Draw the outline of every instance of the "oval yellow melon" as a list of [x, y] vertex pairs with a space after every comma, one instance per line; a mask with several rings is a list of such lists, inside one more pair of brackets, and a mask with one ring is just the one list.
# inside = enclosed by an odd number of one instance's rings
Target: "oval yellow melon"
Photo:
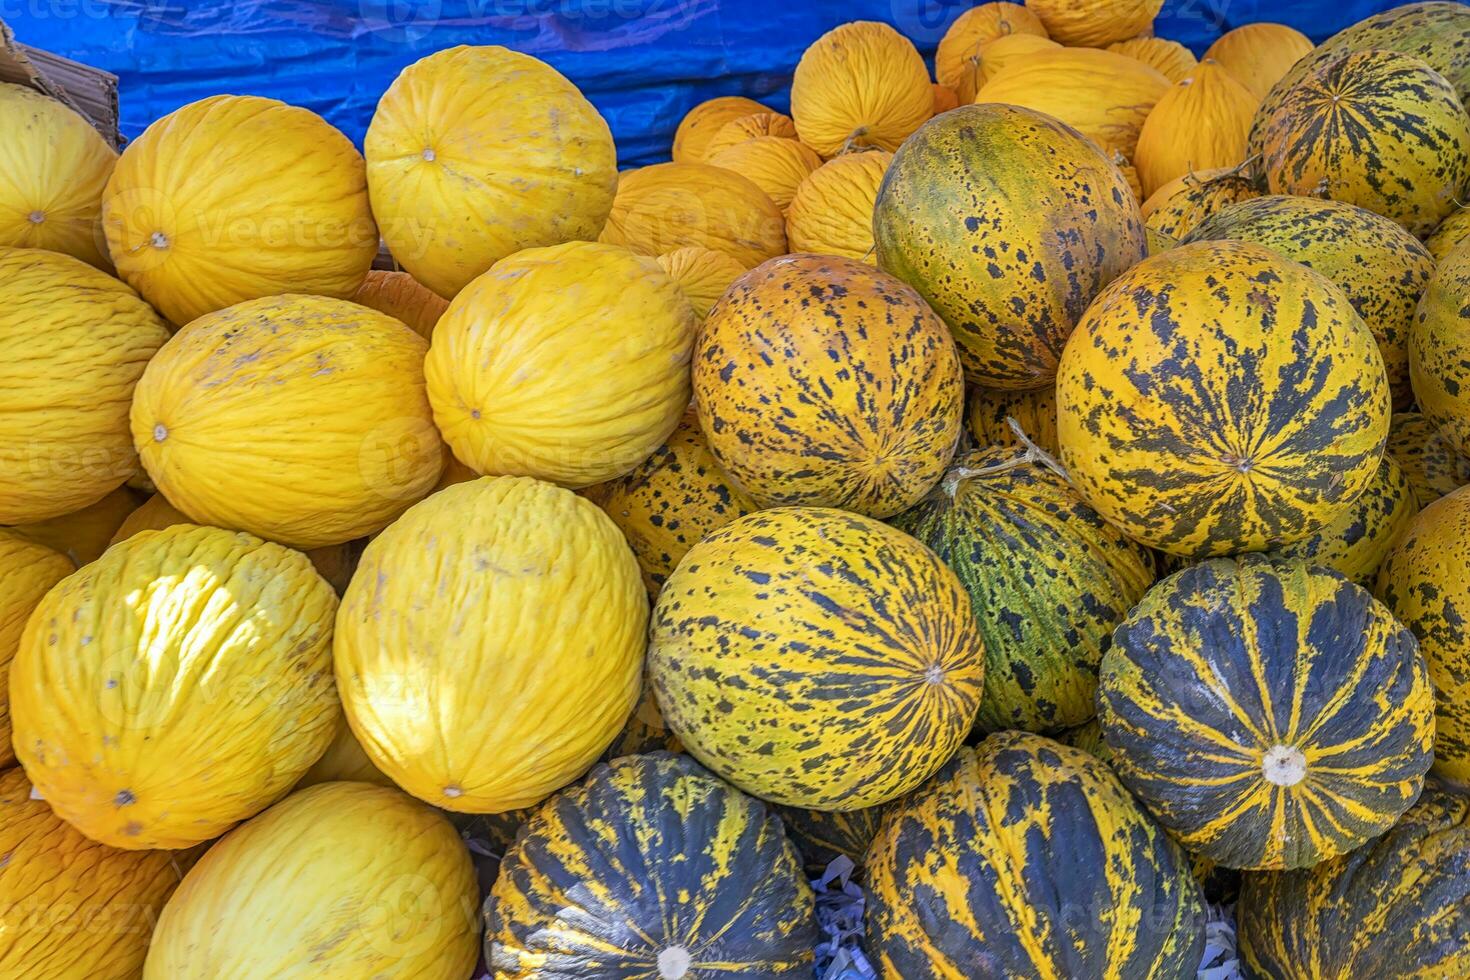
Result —
[[784, 214], [797, 188], [803, 180], [823, 164], [821, 157], [814, 151], [796, 139], [773, 136], [761, 136], [716, 152], [708, 159], [711, 165], [733, 171], [746, 177], [763, 190]]
[[996, 39], [987, 44], [977, 60], [975, 82], [966, 103], [972, 103], [981, 87], [1018, 59], [1037, 53], [1061, 49], [1061, 45], [1043, 36], [1032, 34], [1011, 34]]
[[1421, 412], [1460, 455], [1470, 457], [1470, 332], [1466, 328], [1467, 312], [1470, 307], [1470, 246], [1464, 246], [1449, 253], [1434, 271], [1420, 300], [1408, 333], [1408, 354], [1410, 382]]
[[324, 753], [342, 717], [332, 681], [331, 637], [337, 598], [302, 554], [246, 534], [186, 525], [143, 534], [121, 543], [53, 588], [34, 610], [11, 669], [11, 689], [14, 750], [38, 789], [59, 815], [94, 840], [129, 849], [178, 848], [209, 840], [274, 802]]
[[1097, 47], [1151, 33], [1153, 22], [1163, 6], [1163, 0], [1028, 0], [1027, 7], [1038, 16], [1052, 38], [1065, 45], [1076, 47]]
[[117, 161], [117, 153], [83, 117], [62, 103], [24, 86], [0, 82], [0, 128], [7, 136], [0, 150], [0, 246], [45, 249], [65, 253], [105, 270], [112, 268], [101, 228], [102, 193]]
[[648, 457], [671, 434], [689, 401], [689, 358], [698, 322], [693, 308], [676, 283], [653, 260], [613, 246], [582, 242], [525, 251], [502, 261], [458, 296], [436, 330], [425, 367], [435, 421], [455, 456], [481, 474], [531, 476], [576, 488], [624, 475]]
[[373, 764], [344, 720], [326, 751], [302, 776], [293, 788], [294, 792], [322, 783], [348, 781], [371, 783], [377, 785], [392, 787], [396, 785]]
[[1039, 18], [1027, 7], [1008, 2], [987, 2], [966, 10], [952, 23], [940, 41], [934, 56], [935, 76], [938, 82], [953, 89], [962, 104], [971, 103], [983, 80], [981, 67], [988, 47], [998, 40], [1016, 37], [1029, 37], [1046, 40], [1047, 33]]
[[1218, 62], [1252, 93], [1258, 104], [1296, 62], [1315, 48], [1310, 38], [1285, 24], [1262, 22], [1243, 25], [1226, 32], [1207, 49], [1204, 56]]
[[715, 303], [735, 280], [746, 271], [740, 263], [726, 254], [697, 246], [692, 246], [674, 250], [659, 256], [657, 260], [660, 266], [678, 286], [693, 307], [697, 317], [703, 321]]
[[53, 252], [0, 247], [0, 524], [36, 523], [76, 511], [96, 502], [138, 472], [138, 461], [126, 426], [134, 388], [148, 361], [168, 338], [167, 327], [157, 314], [125, 285], [74, 258]]
[[114, 490], [95, 503], [76, 512], [41, 522], [15, 526], [13, 530], [24, 537], [64, 554], [78, 567], [98, 558], [113, 540], [115, 533], [126, 519], [140, 505], [141, 495], [125, 486]]
[[439, 807], [462, 812], [499, 813], [535, 804], [584, 772], [619, 731], [638, 697], [649, 607], [638, 565], [618, 527], [595, 504], [565, 490], [528, 478], [486, 478], [446, 488], [410, 510], [369, 544], [338, 616], [335, 655], [338, 684], [353, 732], [374, 764], [407, 791]]
[[753, 181], [731, 171], [701, 163], [667, 163], [625, 172], [619, 180], [617, 198], [599, 241], [653, 256], [686, 246], [699, 246], [728, 254], [748, 269], [787, 250], [782, 210]]
[[383, 95], [365, 137], [368, 187], [385, 242], [401, 266], [430, 289], [448, 299], [498, 260], [522, 249], [595, 238], [607, 219], [616, 186], [616, 151], [606, 122], [571, 82], [539, 59], [498, 46], [461, 46], [437, 52], [407, 67]]
[[182, 977], [270, 977], [276, 980], [314, 980], [326, 977], [411, 977], [417, 980], [462, 980], [473, 972], [479, 949], [475, 911], [479, 896], [473, 864], [458, 834], [446, 818], [394, 789], [343, 781], [302, 790], [223, 838], [189, 871], [160, 916], [147, 957], [144, 980], [171, 980]]
[[0, 530], [0, 767], [11, 766], [16, 761], [12, 745], [8, 678], [11, 665], [31, 612], [53, 586], [74, 571], [74, 564], [62, 554], [7, 530]]
[[1229, 205], [1260, 196], [1261, 191], [1242, 168], [1228, 169], [1219, 168], [1186, 174], [1161, 186], [1144, 200], [1141, 209], [1147, 230], [1174, 240], [1181, 239], [1203, 220]]
[[894, 155], [885, 151], [870, 150], [841, 155], [825, 163], [798, 186], [786, 214], [786, 228], [789, 246], [793, 252], [837, 255], [873, 263], [873, 211], [879, 187]]
[[448, 306], [447, 301], [415, 280], [407, 272], [371, 270], [362, 285], [351, 298], [355, 302], [392, 317], [406, 324], [426, 340], [431, 338], [434, 327]]
[[1389, 391], [1383, 361], [1373, 337], [1342, 291], [1322, 275], [1258, 245], [1226, 241], [1186, 244], [1145, 260], [1120, 276], [1097, 297], [1066, 346], [1057, 378], [1058, 432], [1063, 463], [1079, 491], [1092, 507], [1135, 539], [1167, 553], [1195, 557], [1262, 550], [1298, 541], [1330, 522], [1368, 486], [1379, 466], [1389, 422]]
[[936, 83], [932, 85], [933, 101], [933, 114], [937, 115], [957, 107], [960, 103], [957, 93], [950, 87]]
[[791, 118], [783, 114], [767, 111], [761, 111], [731, 120], [723, 125], [711, 138], [698, 162], [713, 163], [712, 158], [721, 151], [759, 137], [768, 136], [797, 139], [797, 131]]
[[0, 914], [6, 926], [0, 934], [0, 975], [17, 978], [69, 980], [73, 978], [130, 978], [140, 976], [155, 920], [191, 862], [193, 855], [167, 851], [124, 851], [92, 842], [56, 816], [46, 802], [31, 797], [31, 783], [19, 767], [0, 773], [0, 852], [6, 857], [0, 871]]
[[1437, 425], [1419, 413], [1398, 412], [1393, 415], [1386, 449], [1402, 467], [1420, 509], [1470, 482], [1470, 460], [1459, 454]]
[[1171, 87], [1158, 102], [1143, 125], [1134, 157], [1144, 194], [1148, 196], [1171, 181], [1196, 171], [1237, 166], [1245, 160], [1247, 139], [1257, 100], [1218, 63], [1207, 58], [1182, 80]]
[[1448, 255], [1466, 241], [1470, 241], [1470, 207], [1462, 205], [1451, 212], [1424, 241], [1437, 262], [1445, 261]]
[[239, 302], [292, 291], [346, 299], [357, 290], [378, 251], [378, 232], [369, 203], [363, 159], [347, 138], [311, 111], [260, 97], [223, 95], [191, 103], [157, 121], [125, 149], [106, 187], [102, 218], [109, 250], [119, 275], [176, 326]]
[[705, 322], [694, 357], [693, 387], [700, 423], [713, 454], [733, 480], [761, 507], [793, 504], [840, 507], [880, 518], [911, 507], [942, 477], [954, 453], [962, 422], [963, 378], [954, 343], [944, 325], [913, 289], [890, 275], [854, 260], [834, 256], [798, 255], [771, 260], [737, 281]]
[[302, 549], [342, 543], [378, 530], [434, 487], [443, 466], [443, 449], [431, 418], [422, 368], [427, 343], [398, 320], [351, 302], [311, 296], [285, 295], [239, 304], [193, 322], [172, 338], [152, 361], [139, 384], [132, 411], [132, 431], [142, 462], [160, 492], [196, 522], [243, 530]]
[[848, 148], [870, 146], [891, 151], [933, 115], [929, 73], [913, 43], [886, 24], [859, 20], [832, 29], [807, 48], [795, 69], [791, 92], [792, 115], [802, 142], [829, 158]]
[[1148, 36], [1132, 38], [1107, 45], [1106, 50], [1132, 57], [1156, 69], [1172, 82], [1177, 84], [1189, 76], [1196, 68], [1198, 61], [1190, 50], [1179, 42], [1157, 37]]
[[707, 100], [697, 105], [686, 114], [678, 125], [673, 142], [671, 155], [674, 162], [703, 162], [705, 150], [711, 138], [726, 123], [745, 116], [770, 111], [763, 104], [741, 96], [723, 96]]

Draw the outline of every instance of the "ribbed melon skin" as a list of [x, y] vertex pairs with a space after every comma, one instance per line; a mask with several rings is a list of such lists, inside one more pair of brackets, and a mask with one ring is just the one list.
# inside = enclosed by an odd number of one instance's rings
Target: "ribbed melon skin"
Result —
[[1399, 462], [1412, 488], [1420, 509], [1470, 482], [1470, 461], [1459, 455], [1440, 427], [1421, 413], [1396, 413], [1392, 419], [1386, 450]]
[[1192, 978], [1202, 953], [1204, 908], [1182, 852], [1142, 810], [1105, 764], [1082, 751], [1027, 732], [1003, 732], [959, 752], [938, 775], [886, 816], [868, 854], [867, 949], [884, 980], [984, 980], [1019, 977]]
[[1123, 782], [1187, 848], [1228, 867], [1269, 870], [1304, 867], [1355, 848], [1390, 826], [1418, 795], [1432, 759], [1434, 698], [1429, 673], [1414, 637], [1367, 591], [1335, 574], [1302, 564], [1247, 556], [1237, 561], [1218, 559], [1198, 564], [1160, 583], [1119, 627], [1101, 667], [1099, 701], [1102, 729]]
[[1015, 419], [1025, 436], [1039, 447], [1054, 454], [1058, 451], [1056, 398], [1054, 388], [1025, 391], [1004, 391], [971, 386], [968, 394], [966, 416], [969, 431], [977, 448], [992, 446], [1017, 446], [1021, 444], [1008, 420]]

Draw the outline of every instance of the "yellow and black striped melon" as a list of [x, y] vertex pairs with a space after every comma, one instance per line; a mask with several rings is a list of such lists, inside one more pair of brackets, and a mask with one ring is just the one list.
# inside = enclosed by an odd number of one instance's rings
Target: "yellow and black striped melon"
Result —
[[1306, 867], [1359, 846], [1391, 825], [1418, 795], [1431, 761], [1434, 695], [1426, 666], [1413, 636], [1367, 591], [1336, 574], [1301, 563], [1246, 556], [1238, 561], [1215, 559], [1191, 567], [1158, 584], [1118, 629], [1100, 667], [1099, 717], [1116, 769], [1126, 785], [1189, 850], [1227, 867], [1270, 870]]
[[969, 598], [957, 576], [915, 538], [875, 520], [835, 509], [794, 507], [759, 511], [719, 528], [689, 551], [665, 584], [654, 615], [648, 663], [657, 700], [671, 729], [692, 756], [737, 787], [777, 803], [813, 809], [850, 810], [877, 805], [914, 788], [943, 764], [972, 728], [983, 686], [985, 661]]
[[1432, 784], [1394, 827], [1379, 838], [1352, 853], [1323, 862], [1310, 869], [1274, 874], [1246, 874], [1235, 914], [1240, 955], [1247, 976], [1277, 980], [1363, 980], [1394, 977], [1470, 977], [1470, 797]]
[[1093, 304], [1064, 351], [1057, 386], [1061, 459], [1088, 504], [1136, 539], [1171, 554], [1198, 557], [1262, 550], [1300, 540], [1328, 523], [1370, 483], [1379, 465], [1389, 421], [1389, 394], [1382, 358], [1371, 334], [1340, 289], [1320, 274], [1258, 245], [1226, 241], [1187, 244], [1149, 258], [1114, 281]]
[[971, 386], [967, 400], [967, 420], [970, 433], [977, 447], [998, 446], [1017, 446], [1022, 444], [1010, 422], [1013, 418], [1027, 439], [1042, 449], [1054, 454], [1058, 451], [1056, 401], [1054, 387], [1027, 391], [1008, 391]]
[[879, 266], [913, 285], [948, 324], [958, 343], [967, 378], [975, 384], [1004, 389], [1038, 389], [1051, 384], [1063, 344], [1097, 291], [1147, 253], [1142, 220], [1127, 181], [1096, 144], [1046, 114], [1007, 104], [961, 106], [925, 124], [899, 148], [880, 188], [872, 222]]
[[1311, 71], [1280, 102], [1262, 126], [1261, 165], [1270, 193], [1321, 197], [1354, 204], [1390, 218], [1418, 236], [1428, 235], [1456, 206], [1470, 173], [1470, 117], [1451, 83], [1422, 60], [1392, 51], [1373, 50], [1346, 54]]
[[1470, 457], [1470, 328], [1470, 244], [1454, 250], [1442, 260], [1422, 296], [1409, 335], [1408, 349], [1410, 377], [1420, 410], [1461, 457]]
[[1453, 251], [1470, 239], [1470, 207], [1463, 203], [1454, 209], [1425, 240], [1425, 244], [1437, 262], [1442, 261]]
[[913, 504], [939, 480], [952, 458], [961, 431], [964, 404], [963, 377], [953, 341], [944, 326], [912, 288], [891, 275], [859, 261], [837, 256], [802, 254], [772, 259], [735, 282], [709, 315], [696, 345], [692, 380], [699, 421], [713, 455], [736, 484], [759, 506], [804, 505], [837, 507], [885, 518]]
[[1097, 667], [1113, 631], [1154, 582], [1151, 554], [1097, 515], [1061, 477], [1037, 461], [1029, 451], [998, 447], [971, 452], [958, 461], [934, 491], [890, 523], [927, 543], [956, 574], [967, 589], [984, 646], [986, 663], [984, 692], [976, 724], [983, 731], [1010, 729], [1051, 732], [1083, 723], [1095, 714]]
[[1470, 482], [1470, 460], [1459, 454], [1437, 425], [1420, 413], [1396, 413], [1392, 418], [1386, 451], [1396, 459], [1408, 480], [1420, 509]]
[[1145, 199], [1141, 207], [1150, 243], [1150, 254], [1165, 250], [1187, 234], [1199, 223], [1216, 212], [1230, 205], [1259, 196], [1260, 190], [1243, 167], [1228, 169], [1211, 169], [1192, 172], [1163, 185]]
[[523, 825], [505, 858], [484, 909], [486, 961], [496, 978], [707, 980], [738, 977], [762, 980], [811, 977], [816, 933], [812, 893], [779, 818], [761, 803], [729, 787], [685, 756], [654, 753], [623, 758], [595, 769], [585, 781], [554, 796]]
[[834, 860], [845, 857], [859, 868], [864, 862], [868, 848], [877, 832], [882, 818], [895, 804], [891, 803], [850, 811], [820, 811], [789, 807], [776, 807], [791, 839], [804, 861], [809, 872], [819, 876]]
[[1396, 409], [1413, 404], [1408, 365], [1408, 337], [1419, 299], [1435, 270], [1435, 260], [1425, 246], [1395, 222], [1352, 204], [1301, 197], [1273, 195], [1238, 202], [1205, 219], [1180, 241], [1184, 243], [1228, 239], [1257, 243], [1318, 271], [1339, 286], [1372, 332], [1382, 354]]
[[998, 980], [1011, 977], [1096, 978], [1193, 977], [1203, 949], [1204, 904], [1181, 851], [1138, 805], [1106, 765], [1083, 751], [1027, 732], [993, 734], [975, 748], [964, 748], [931, 780], [886, 815], [868, 854], [867, 949], [883, 979]]

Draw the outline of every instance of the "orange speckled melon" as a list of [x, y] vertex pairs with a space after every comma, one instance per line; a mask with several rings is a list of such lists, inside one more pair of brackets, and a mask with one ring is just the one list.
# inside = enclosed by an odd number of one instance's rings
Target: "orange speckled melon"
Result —
[[417, 980], [462, 980], [473, 972], [478, 952], [475, 907], [479, 899], [474, 867], [458, 833], [443, 815], [393, 789], [356, 782], [334, 782], [299, 791], [217, 842], [188, 873], [159, 917], [142, 980], [228, 976], [307, 980], [329, 977], [411, 977]]
[[674, 429], [689, 401], [689, 359], [698, 323], [693, 306], [656, 261], [608, 244], [578, 242], [542, 249], [529, 249], [499, 262], [457, 297], [437, 328], [425, 366], [434, 418], [455, 456], [480, 474], [532, 476], [576, 488], [624, 475], [649, 456]]
[[937, 115], [955, 108], [961, 103], [954, 89], [947, 86], [936, 83], [932, 85], [933, 99], [933, 114]]
[[981, 386], [1011, 389], [1044, 388], [1051, 384], [1060, 352], [1075, 323], [1101, 288], [1145, 255], [1145, 238], [1137, 204], [1124, 177], [1097, 146], [1066, 125], [1035, 111], [1007, 105], [974, 105], [934, 118], [903, 146], [888, 169], [876, 202], [873, 224], [879, 266], [911, 284], [946, 322], [957, 341], [968, 380]]
[[1008, 2], [986, 2], [964, 11], [949, 27], [939, 43], [935, 55], [935, 76], [940, 84], [951, 87], [963, 105], [972, 102], [983, 80], [982, 70], [987, 48], [996, 41], [1017, 36], [1046, 40], [1047, 33], [1039, 18], [1027, 7]]
[[1419, 413], [1395, 413], [1391, 421], [1386, 451], [1393, 455], [1405, 473], [1420, 509], [1470, 482], [1470, 460], [1458, 453], [1437, 425]]
[[1470, 245], [1453, 250], [1437, 267], [1420, 300], [1408, 334], [1408, 355], [1410, 380], [1421, 411], [1461, 456], [1470, 457], [1470, 330], [1466, 327], [1470, 312]]
[[1457, 206], [1436, 228], [1424, 241], [1437, 262], [1442, 262], [1461, 245], [1470, 240], [1470, 207]]
[[1134, 58], [1156, 69], [1172, 82], [1177, 84], [1185, 79], [1196, 69], [1198, 62], [1193, 53], [1179, 42], [1151, 36], [1142, 36], [1106, 45], [1107, 50]]
[[703, 321], [715, 303], [735, 280], [747, 271], [738, 261], [726, 254], [697, 246], [688, 246], [658, 256], [658, 263], [667, 275], [673, 279], [693, 307], [697, 317]]
[[157, 314], [124, 284], [71, 257], [54, 252], [0, 247], [0, 524], [33, 523], [68, 514], [95, 503], [138, 472], [138, 462], [126, 425], [135, 385], [148, 361], [168, 338], [167, 327]]
[[1154, 19], [1162, 8], [1163, 0], [1028, 0], [1027, 7], [1036, 14], [1045, 26], [1050, 37], [1062, 44], [1075, 47], [1100, 46], [1151, 33]]
[[1171, 554], [1200, 557], [1266, 549], [1300, 540], [1328, 523], [1369, 485], [1379, 465], [1388, 429], [1390, 399], [1383, 359], [1370, 332], [1342, 291], [1321, 274], [1256, 244], [1228, 241], [1184, 245], [1146, 259], [1111, 283], [1089, 309], [1063, 353], [1056, 384], [1061, 458], [1079, 491], [1097, 511], [1139, 541]]
[[409, 792], [444, 809], [473, 813], [497, 813], [533, 805], [583, 773], [619, 731], [638, 698], [649, 608], [639, 568], [619, 528], [592, 502], [549, 484], [523, 477], [497, 477], [451, 486], [415, 506], [368, 545], [338, 615], [335, 651], [338, 684], [352, 730], [373, 764]]
[[302, 554], [242, 533], [183, 525], [137, 536], [119, 544], [54, 587], [34, 610], [12, 666], [10, 687], [14, 750], [40, 793], [63, 818], [96, 841], [130, 849], [180, 848], [211, 839], [279, 799], [326, 750], [342, 716], [333, 687], [331, 641], [337, 598]]
[[98, 558], [112, 541], [116, 531], [141, 502], [142, 496], [125, 485], [114, 490], [95, 503], [76, 512], [36, 523], [15, 526], [13, 530], [24, 537], [64, 554], [78, 567]]
[[784, 214], [800, 183], [824, 163], [817, 153], [796, 139], [773, 136], [760, 136], [718, 151], [709, 157], [709, 164], [744, 175], [763, 190]]
[[879, 186], [894, 155], [885, 151], [871, 150], [844, 154], [829, 161], [803, 181], [796, 191], [786, 214], [786, 228], [789, 245], [793, 252], [837, 255], [873, 263], [873, 212]]
[[18, 766], [0, 774], [0, 852], [6, 857], [0, 871], [0, 919], [6, 926], [0, 934], [0, 975], [16, 978], [68, 980], [140, 977], [156, 917], [194, 859], [194, 854], [165, 851], [123, 851], [91, 841], [57, 817], [47, 803], [31, 796], [31, 783]]
[[1134, 157], [1145, 196], [1151, 194], [1173, 180], [1199, 170], [1233, 167], [1244, 162], [1247, 136], [1256, 105], [1254, 96], [1218, 63], [1207, 58], [1162, 96], [1143, 124]]
[[784, 114], [763, 110], [728, 121], [712, 136], [701, 157], [697, 162], [712, 163], [715, 155], [726, 149], [763, 136], [773, 136], [792, 139], [797, 139], [797, 131], [792, 119]]
[[11, 728], [8, 678], [11, 663], [20, 644], [23, 631], [33, 609], [53, 586], [74, 571], [74, 564], [62, 554], [7, 530], [0, 530], [0, 767], [14, 765], [15, 757], [11, 744]]
[[431, 418], [422, 367], [427, 343], [400, 321], [349, 301], [290, 294], [242, 303], [194, 321], [170, 340], [144, 371], [132, 409], [132, 431], [142, 462], [160, 492], [198, 523], [239, 529], [303, 549], [339, 544], [378, 530], [434, 487], [443, 466], [443, 448]]
[[911, 42], [887, 24], [861, 21], [844, 24], [829, 31], [807, 48], [795, 69], [791, 92], [792, 115], [802, 142], [828, 158], [848, 148], [870, 146], [892, 151], [933, 115], [931, 84], [925, 62]]
[[1186, 235], [1197, 224], [1217, 211], [1232, 204], [1258, 196], [1262, 193], [1243, 168], [1208, 170], [1186, 174], [1162, 186], [1144, 200], [1141, 208], [1147, 230], [1177, 241]]
[[398, 262], [421, 283], [447, 299], [503, 257], [522, 249], [595, 238], [608, 217], [617, 183], [616, 152], [608, 125], [573, 83], [539, 60], [498, 46], [461, 46], [435, 52], [407, 67], [382, 96], [365, 137], [368, 185], [383, 237]]
[[700, 423], [712, 452], [735, 483], [760, 507], [794, 504], [840, 507], [880, 518], [911, 506], [940, 479], [954, 453], [963, 420], [963, 380], [952, 338], [915, 291], [888, 274], [851, 259], [806, 254], [773, 259], [738, 280], [706, 320], [694, 355], [693, 386]]
[[[109, 251], [120, 276], [172, 323], [182, 326], [197, 317], [245, 301], [292, 291], [346, 299], [356, 292], [379, 249], [379, 233], [370, 207], [363, 159], [348, 139], [311, 111], [261, 97], [220, 95], [189, 104], [155, 122], [124, 150], [108, 183], [103, 201], [103, 222]], [[392, 214], [379, 215], [391, 226]]]
[[398, 271], [371, 270], [358, 291], [351, 297], [353, 301], [390, 316], [406, 324], [422, 337], [429, 339], [438, 320], [448, 307], [447, 301], [419, 283], [409, 273]]
[[702, 162], [709, 142], [717, 131], [726, 123], [742, 117], [770, 111], [763, 104], [741, 96], [722, 96], [707, 100], [695, 106], [683, 117], [676, 131], [672, 148], [672, 159], [676, 162]]
[[0, 152], [0, 246], [47, 249], [71, 255], [103, 270], [111, 268], [101, 227], [102, 193], [117, 161], [117, 153], [83, 117], [67, 106], [28, 87], [0, 81], [0, 130], [7, 134]]
[[1054, 388], [1019, 391], [994, 390], [971, 385], [967, 403], [967, 419], [971, 436], [978, 447], [997, 446], [1016, 446], [1021, 444], [1008, 420], [1014, 419], [1028, 439], [1042, 449], [1053, 454], [1058, 453], [1056, 400]]
[[617, 198], [599, 240], [653, 257], [686, 246], [700, 246], [731, 255], [747, 269], [786, 251], [784, 220], [779, 207], [752, 181], [731, 171], [701, 163], [667, 163], [624, 173], [619, 180]]
[[1284, 24], [1262, 22], [1242, 25], [1227, 32], [1215, 40], [1204, 54], [1206, 58], [1214, 59], [1251, 92], [1258, 104], [1279, 80], [1288, 72], [1296, 62], [1313, 50], [1314, 45], [1306, 35]]

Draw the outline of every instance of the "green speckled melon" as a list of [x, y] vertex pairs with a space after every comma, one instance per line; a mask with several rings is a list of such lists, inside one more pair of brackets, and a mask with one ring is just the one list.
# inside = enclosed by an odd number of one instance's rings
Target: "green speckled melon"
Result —
[[1461, 456], [1470, 456], [1470, 245], [1452, 251], [1439, 265], [1422, 297], [1410, 332], [1408, 348], [1411, 381], [1421, 412], [1436, 426], [1438, 431]]
[[1019, 391], [995, 390], [972, 386], [967, 398], [967, 419], [970, 433], [977, 447], [1022, 445], [1008, 421], [1014, 419], [1028, 439], [1042, 449], [1054, 454], [1058, 451], [1056, 402], [1054, 388]]
[[828, 812], [789, 807], [777, 807], [789, 834], [811, 873], [818, 875], [839, 857], [846, 857], [859, 868], [863, 865], [867, 851], [884, 815], [894, 804], [890, 803], [846, 812]]
[[1420, 413], [1397, 413], [1392, 418], [1386, 450], [1398, 461], [1414, 492], [1418, 505], [1422, 508], [1470, 482], [1470, 460], [1460, 455], [1437, 425]]

